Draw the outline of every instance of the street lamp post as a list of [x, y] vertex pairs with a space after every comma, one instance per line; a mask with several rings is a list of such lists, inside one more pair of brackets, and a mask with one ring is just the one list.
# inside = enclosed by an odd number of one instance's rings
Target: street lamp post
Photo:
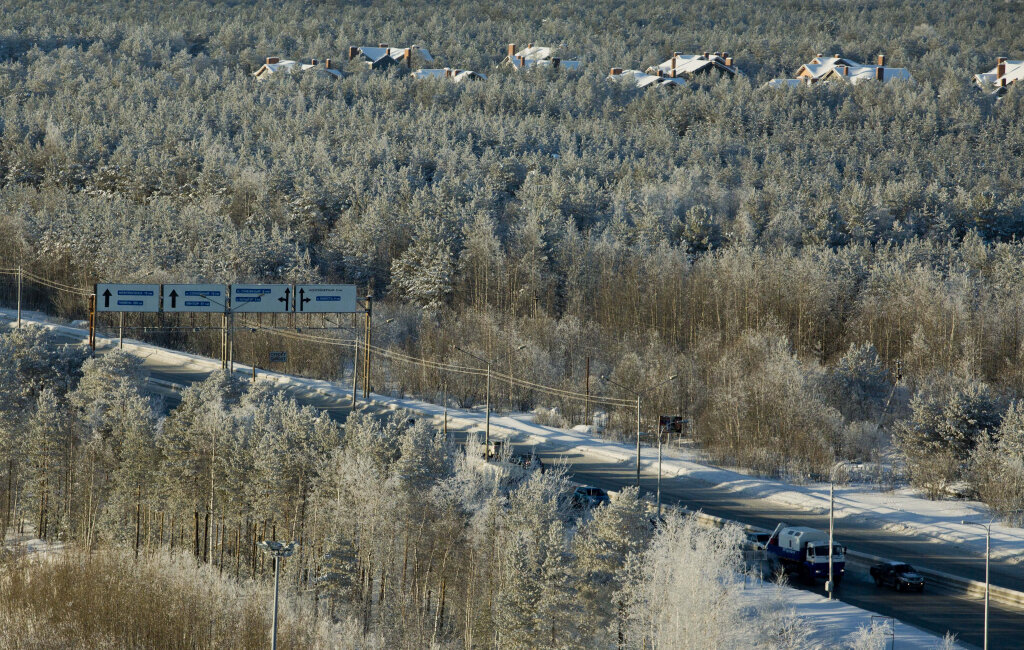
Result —
[[829, 537], [828, 560], [828, 569], [829, 573], [826, 588], [829, 600], [833, 600], [833, 595], [835, 586], [833, 574], [833, 558], [834, 536], [834, 492], [835, 470], [843, 464], [841, 461], [834, 464], [830, 471], [830, 488], [829, 497], [830, 501], [829, 516]]
[[[654, 390], [676, 379], [679, 374], [674, 374], [667, 379], [643, 391], [636, 391], [636, 468], [636, 485], [639, 490], [640, 487], [641, 463], [641, 396]], [[611, 384], [629, 392], [635, 392], [630, 389], [612, 380], [606, 374], [600, 378]], [[660, 505], [660, 437], [659, 439], [659, 481], [658, 485], [659, 503]]]
[[987, 524], [962, 520], [961, 524], [983, 527], [986, 531], [985, 577], [984, 625], [984, 633], [983, 650], [988, 650], [989, 613], [990, 591], [990, 551], [991, 529], [994, 519]]
[[296, 542], [285, 543], [271, 540], [267, 540], [259, 543], [260, 547], [272, 555], [274, 559], [274, 569], [275, 573], [274, 586], [274, 598], [272, 628], [272, 640], [271, 650], [276, 650], [277, 646], [277, 629], [278, 607], [279, 583], [279, 567], [280, 559], [291, 556], [294, 552]]

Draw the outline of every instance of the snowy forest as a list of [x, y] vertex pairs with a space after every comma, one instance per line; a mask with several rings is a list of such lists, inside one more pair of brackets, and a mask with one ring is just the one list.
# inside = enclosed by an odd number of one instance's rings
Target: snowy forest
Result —
[[[85, 289], [97, 282], [349, 282], [374, 299], [374, 344], [407, 356], [374, 359], [372, 388], [471, 405], [485, 398], [480, 377], [446, 376], [400, 359], [471, 364], [456, 344], [541, 387], [627, 398], [679, 375], [644, 398], [644, 429], [666, 413], [686, 416], [692, 437], [710, 460], [794, 480], [819, 479], [836, 460], [869, 463], [935, 497], [966, 493], [1009, 515], [1024, 505], [1024, 94], [1016, 85], [997, 99], [971, 81], [1002, 56], [1024, 59], [1024, 13], [1016, 2], [665, 2], [255, 3], [13, 0], [0, 19], [0, 271], [20, 267], [48, 281]], [[137, 362], [120, 354], [94, 359], [29, 330], [0, 337], [0, 490], [5, 496], [5, 525], [22, 512], [46, 535], [140, 551], [154, 564], [182, 545], [223, 574], [266, 570], [247, 541], [268, 525], [324, 546], [286, 564], [297, 586], [325, 556], [337, 565], [315, 570], [313, 612], [327, 607], [386, 646], [475, 645], [483, 637], [511, 646], [615, 644], [643, 645], [661, 583], [640, 578], [695, 544], [722, 550], [722, 576], [734, 570], [736, 533], [698, 531], [680, 519], [655, 536], [632, 493], [582, 525], [565, 516], [559, 473], [510, 480], [476, 466], [426, 426], [353, 418], [343, 425], [222, 376], [194, 388], [170, 414], [142, 393]], [[696, 79], [694, 88], [639, 90], [606, 80], [610, 67], [647, 67], [680, 52], [729, 51], [744, 75]], [[878, 53], [912, 73], [914, 82], [774, 89], [764, 82], [789, 75], [820, 52], [870, 61]], [[437, 63], [487, 73], [486, 81], [413, 80], [402, 67], [377, 72], [344, 56], [350, 45], [428, 47]], [[593, 416], [578, 401], [508, 383], [492, 396], [500, 409], [536, 410], [552, 425], [578, 425]], [[352, 370], [352, 349], [290, 338], [275, 344], [290, 353], [288, 371], [344, 380]], [[581, 71], [502, 68], [507, 43], [549, 44], [582, 61]], [[252, 75], [268, 56], [339, 61], [343, 78], [280, 74], [258, 83]], [[29, 284], [25, 305], [67, 319], [85, 318], [86, 300]], [[218, 333], [156, 329], [131, 336], [212, 355]], [[785, 636], [777, 613], [746, 611], [736, 634]], [[273, 337], [252, 327], [238, 336], [237, 358], [254, 359]], [[611, 409], [608, 436], [629, 436], [635, 413]], [[15, 285], [0, 276], [0, 299], [10, 307]], [[234, 594], [240, 621], [250, 596]], [[709, 593], [691, 600], [703, 616]]]
[[[0, 23], [0, 263], [81, 288], [98, 281], [343, 281], [379, 299], [375, 343], [424, 360], [451, 360], [456, 342], [542, 386], [581, 392], [590, 375], [593, 391], [624, 398], [675, 373], [681, 379], [649, 396], [645, 419], [672, 412], [691, 418], [693, 435], [711, 459], [797, 479], [817, 476], [835, 460], [882, 461], [937, 497], [965, 479], [983, 499], [1007, 513], [1020, 507], [1024, 330], [1024, 181], [1021, 94], [1014, 86], [998, 100], [971, 83], [998, 56], [1020, 57], [1024, 44], [1017, 4], [938, 2], [724, 4], [692, 6], [604, 3], [446, 4], [168, 3], [12, 3]], [[403, 69], [378, 72], [352, 61], [341, 79], [285, 74], [257, 84], [251, 74], [268, 55], [343, 60], [348, 46], [384, 42], [428, 47], [438, 63], [487, 72], [485, 83], [414, 82]], [[606, 81], [609, 66], [657, 64], [673, 51], [731, 51], [745, 76], [701, 79], [696, 89], [645, 92]], [[819, 51], [868, 60], [878, 51], [912, 72], [915, 83], [764, 89], [766, 79], [788, 75]], [[499, 66], [507, 42], [555, 44], [586, 63], [579, 73], [542, 69], [521, 73]], [[383, 359], [372, 369], [374, 388], [436, 397], [442, 378]], [[581, 405], [510, 387], [495, 399], [508, 408], [556, 407], [551, 422], [574, 424], [588, 418]], [[292, 370], [331, 378], [344, 373], [345, 356], [294, 343]], [[66, 317], [84, 318], [85, 300], [31, 291], [36, 307]], [[179, 332], [158, 341], [210, 353], [213, 338]], [[483, 383], [454, 377], [451, 388], [463, 404], [482, 399]], [[630, 430], [632, 414], [612, 411], [610, 435]], [[241, 335], [239, 359], [267, 341]]]

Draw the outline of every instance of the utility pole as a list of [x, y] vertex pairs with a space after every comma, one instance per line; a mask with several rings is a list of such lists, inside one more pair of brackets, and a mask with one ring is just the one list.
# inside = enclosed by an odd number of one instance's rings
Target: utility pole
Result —
[[636, 401], [637, 405], [636, 407], [637, 411], [636, 416], [637, 420], [636, 439], [636, 485], [639, 492], [640, 485], [641, 463], [641, 405], [640, 401], [641, 397], [638, 392]]
[[584, 424], [591, 427], [590, 412], [590, 356], [586, 355], [586, 375], [585, 380], [586, 390], [585, 411]]
[[372, 341], [371, 334], [372, 304], [372, 295], [368, 294], [366, 299], [365, 318], [365, 340], [364, 363], [364, 399], [369, 399], [371, 387], [370, 386], [370, 370], [371, 372], [370, 358]]
[[17, 296], [17, 328], [20, 329], [22, 322], [22, 296], [23, 274], [23, 268], [19, 264], [18, 271]]
[[352, 389], [352, 394], [351, 409], [354, 411], [356, 407], [357, 395], [357, 388], [359, 373], [359, 356], [358, 354], [360, 345], [357, 339], [353, 342], [353, 373], [352, 380], [353, 384]]
[[484, 456], [486, 460], [490, 454], [489, 438], [490, 420], [490, 403], [491, 365], [492, 361], [482, 358], [455, 345], [455, 349], [486, 364], [486, 387], [485, 410], [485, 448]]

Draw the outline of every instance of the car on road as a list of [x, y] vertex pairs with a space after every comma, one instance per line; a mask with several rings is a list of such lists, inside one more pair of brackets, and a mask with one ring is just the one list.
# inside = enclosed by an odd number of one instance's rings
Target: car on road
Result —
[[599, 507], [603, 504], [610, 504], [610, 498], [605, 490], [596, 487], [588, 486], [580, 486], [575, 489], [572, 495], [572, 503], [575, 508], [588, 510]]
[[888, 586], [898, 591], [914, 591], [923, 592], [925, 579], [909, 564], [898, 562], [886, 562], [870, 567], [870, 573], [877, 587]]
[[509, 457], [508, 461], [509, 463], [521, 466], [526, 469], [540, 469], [543, 473], [544, 467], [543, 463], [540, 457], [531, 454], [513, 453]]

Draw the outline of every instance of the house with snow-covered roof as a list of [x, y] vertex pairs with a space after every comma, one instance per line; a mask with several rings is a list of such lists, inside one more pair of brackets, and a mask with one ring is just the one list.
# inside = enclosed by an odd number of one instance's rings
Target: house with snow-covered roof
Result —
[[885, 54], [879, 54], [875, 65], [865, 65], [836, 54], [830, 58], [819, 54], [808, 63], [803, 65], [798, 69], [795, 79], [773, 79], [765, 85], [771, 87], [791, 87], [816, 84], [823, 82], [843, 82], [855, 85], [864, 82], [874, 82], [887, 83], [893, 81], [912, 81], [912, 77], [907, 69], [887, 66]]
[[343, 76], [341, 71], [334, 69], [332, 59], [326, 59], [322, 65], [317, 59], [312, 59], [310, 63], [302, 63], [292, 60], [283, 60], [279, 57], [267, 57], [264, 64], [253, 74], [258, 81], [263, 81], [275, 74], [318, 73], [329, 75], [339, 79]]
[[349, 60], [362, 60], [373, 70], [385, 69], [395, 65], [404, 65], [411, 69], [415, 59], [427, 63], [433, 62], [433, 58], [426, 48], [416, 45], [402, 48], [392, 47], [385, 43], [381, 43], [377, 46], [350, 46], [348, 53]]
[[487, 75], [470, 70], [464, 70], [453, 68], [443, 68], [441, 69], [420, 69], [411, 73], [412, 77], [417, 80], [430, 79], [444, 79], [456, 83], [474, 80], [485, 80]]
[[532, 43], [522, 50], [517, 50], [515, 43], [508, 44], [507, 57], [503, 60], [503, 64], [507, 64], [516, 70], [523, 70], [535, 67], [550, 67], [554, 69], [579, 70], [581, 63], [577, 60], [564, 58], [557, 55], [556, 47], [536, 46]]
[[1005, 57], [998, 57], [996, 65], [992, 70], [974, 76], [975, 83], [984, 88], [992, 88], [996, 94], [1003, 94], [1008, 87], [1024, 78], [1024, 60], [1009, 60]]
[[610, 73], [607, 79], [624, 83], [630, 83], [641, 89], [657, 87], [676, 87], [690, 85], [683, 77], [671, 77], [665, 76], [661, 73], [655, 74], [632, 69], [611, 68]]
[[671, 58], [660, 64], [648, 68], [646, 72], [670, 78], [685, 77], [692, 77], [717, 71], [724, 75], [731, 77], [741, 74], [732, 57], [726, 52], [705, 52], [701, 54], [684, 54], [680, 52], [674, 52]]

